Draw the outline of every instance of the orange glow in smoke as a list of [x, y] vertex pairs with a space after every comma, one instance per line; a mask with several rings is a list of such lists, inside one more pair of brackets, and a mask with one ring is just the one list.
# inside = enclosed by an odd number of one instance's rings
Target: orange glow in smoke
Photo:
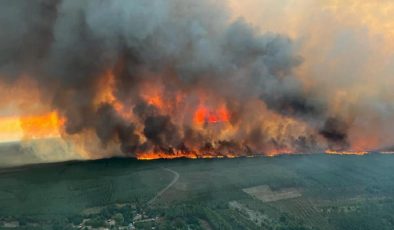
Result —
[[49, 112], [51, 113], [34, 116], [28, 116], [20, 117], [20, 123], [21, 127], [24, 132], [24, 137], [29, 139], [32, 138], [32, 139], [43, 138], [56, 137], [60, 136], [59, 130], [64, 124], [64, 119], [60, 118], [56, 112]]
[[57, 112], [52, 112], [33, 116], [16, 116], [6, 117], [0, 118], [0, 142], [19, 141], [22, 139], [36, 139], [45, 138], [60, 137], [60, 132], [61, 128], [64, 124], [64, 120], [59, 116]]
[[8, 142], [17, 141], [21, 139], [22, 137], [22, 129], [21, 129], [19, 117], [4, 117], [0, 118], [0, 142]]
[[132, 115], [125, 108], [125, 106], [119, 101], [115, 95], [115, 91], [116, 85], [115, 78], [114, 74], [110, 71], [108, 71], [103, 77], [99, 83], [99, 93], [96, 97], [96, 101], [95, 102], [96, 106], [98, 106], [103, 103], [106, 103], [111, 104], [118, 114], [125, 118], [128, 118]]
[[195, 123], [199, 124], [210, 123], [227, 122], [230, 120], [230, 116], [228, 110], [223, 106], [216, 110], [211, 110], [208, 108], [202, 105], [200, 105], [197, 109], [194, 115], [194, 119]]
[[[353, 138], [352, 137], [351, 146], [350, 150], [351, 149], [354, 151], [358, 152], [362, 152], [366, 150], [376, 149], [379, 148], [379, 141], [378, 137], [374, 136], [367, 136], [369, 137], [362, 136], [358, 136]], [[363, 133], [362, 131], [358, 131], [358, 133]]]
[[164, 100], [162, 85], [161, 86], [160, 82], [154, 82], [149, 81], [141, 83], [140, 91], [141, 89], [140, 95], [145, 102], [150, 105], [154, 106], [163, 112], [168, 112], [163, 110], [169, 110], [170, 104], [169, 102]]
[[160, 96], [155, 95], [157, 96], [148, 97], [147, 99], [147, 103], [150, 105], [152, 105], [158, 108], [163, 108], [163, 102], [161, 98], [160, 97]]

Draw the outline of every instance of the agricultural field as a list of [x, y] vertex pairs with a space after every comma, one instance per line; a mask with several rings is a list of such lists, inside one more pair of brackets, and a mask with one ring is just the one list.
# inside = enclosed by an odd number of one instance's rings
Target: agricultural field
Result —
[[268, 186], [266, 185], [259, 185], [261, 186], [257, 186], [243, 189], [244, 192], [252, 196], [253, 197], [258, 199], [264, 202], [271, 202], [275, 201], [284, 200], [300, 197], [302, 195], [301, 194], [297, 189], [293, 188], [285, 188], [280, 190], [274, 191]]
[[174, 160], [142, 161], [120, 158], [83, 162], [68, 162], [0, 169], [0, 224], [3, 228], [30, 229], [98, 229], [102, 228], [115, 229], [192, 229], [377, 229], [394, 229], [394, 156], [377, 154], [361, 156], [343, 156], [316, 154], [287, 156], [228, 159]]

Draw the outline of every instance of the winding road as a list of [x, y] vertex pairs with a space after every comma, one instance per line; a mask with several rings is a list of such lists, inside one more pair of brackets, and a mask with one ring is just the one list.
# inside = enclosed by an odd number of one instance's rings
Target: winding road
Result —
[[178, 172], [175, 171], [168, 168], [162, 168], [165, 170], [170, 172], [175, 175], [174, 176], [173, 180], [164, 188], [157, 193], [152, 199], [147, 202], [148, 206], [152, 205], [156, 200], [170, 188], [177, 182], [180, 176]]

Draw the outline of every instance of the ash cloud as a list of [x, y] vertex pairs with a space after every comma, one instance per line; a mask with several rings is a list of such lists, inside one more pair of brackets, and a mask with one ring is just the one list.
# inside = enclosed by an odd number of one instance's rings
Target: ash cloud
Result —
[[[183, 150], [192, 147], [202, 149], [207, 147], [224, 151], [235, 149], [240, 151], [255, 152], [250, 146], [261, 146], [262, 139], [270, 140], [269, 133], [258, 127], [260, 120], [243, 121], [251, 111], [240, 105], [246, 101], [257, 99], [271, 112], [306, 123], [312, 130], [290, 139], [304, 147], [317, 144], [315, 140], [320, 135], [327, 139], [329, 143], [342, 144], [346, 142], [346, 125], [330, 118], [324, 123], [327, 115], [325, 99], [316, 100], [313, 94], [304, 89], [292, 72], [302, 63], [302, 58], [297, 55], [291, 40], [285, 36], [276, 34], [263, 34], [241, 19], [231, 23], [226, 9], [216, 1], [167, 0], [149, 1], [142, 0], [88, 1], [79, 0], [57, 1], [48, 0], [32, 1], [15, 0], [0, 4], [0, 28], [0, 77], [7, 81], [25, 73], [37, 82], [44, 95], [52, 98], [52, 106], [66, 118], [65, 131], [71, 135], [93, 129], [104, 146], [112, 141], [119, 142], [123, 152], [130, 154], [149, 147], [171, 149], [181, 145]], [[176, 89], [188, 95], [185, 107], [198, 104], [193, 97], [193, 88], [201, 88], [223, 100], [229, 106], [233, 117], [240, 117], [231, 124], [240, 126], [240, 134], [233, 137], [212, 138], [220, 128], [213, 128], [209, 134], [193, 130], [190, 119], [181, 123], [178, 114], [161, 114], [157, 106], [149, 104], [140, 97], [142, 83], [147, 81], [163, 83], [165, 101], [175, 101], [175, 96], [170, 93]], [[128, 121], [110, 104], [97, 104], [95, 100], [101, 91], [100, 81], [105, 71], [112, 71], [115, 76], [114, 96], [125, 105], [134, 118]], [[285, 139], [266, 141], [282, 146]], [[213, 139], [217, 139], [217, 144], [209, 143]], [[258, 126], [252, 129], [248, 126]]]
[[45, 61], [53, 41], [53, 25], [57, 17], [57, 6], [60, 1], [47, 1], [43, 0], [33, 1], [25, 1], [17, 0], [10, 2], [5, 2], [1, 3], [0, 14], [0, 25], [1, 29], [0, 34], [0, 68], [2, 80], [13, 81], [19, 75], [32, 72], [37, 74], [37, 66], [40, 66]]
[[143, 131], [144, 135], [156, 146], [161, 146], [165, 148], [170, 148], [179, 145], [179, 136], [177, 132], [177, 128], [171, 121], [169, 116], [159, 116], [151, 116], [147, 117], [144, 123], [145, 127]]
[[348, 148], [349, 147], [348, 136], [348, 128], [349, 130], [348, 124], [344, 121], [338, 118], [333, 117], [329, 117], [324, 123], [324, 124], [321, 130], [320, 129], [320, 134], [328, 140], [329, 144], [329, 146], [333, 149], [340, 150], [344, 150]]

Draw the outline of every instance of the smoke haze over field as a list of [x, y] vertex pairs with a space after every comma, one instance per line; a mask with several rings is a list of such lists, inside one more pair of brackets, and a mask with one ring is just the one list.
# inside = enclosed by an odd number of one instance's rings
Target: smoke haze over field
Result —
[[[21, 116], [23, 139], [57, 136], [49, 130], [56, 129], [65, 142], [73, 144], [84, 158], [97, 158], [119, 154], [142, 158], [173, 156], [230, 156], [323, 151], [328, 149], [339, 150], [369, 150], [392, 144], [392, 130], [394, 123], [394, 105], [391, 100], [393, 49], [391, 42], [394, 26], [390, 24], [379, 27], [387, 18], [374, 19], [373, 11], [385, 7], [385, 12], [394, 12], [394, 6], [388, 2], [381, 5], [356, 3], [349, 1], [343, 4], [327, 1], [321, 4], [308, 1], [271, 1], [216, 1], [212, 0], [192, 1], [179, 0], [55, 1], [46, 0], [28, 1], [15, 1], [0, 4], [0, 60], [1, 92], [0, 113], [6, 116]], [[50, 113], [51, 123], [42, 127], [46, 116], [26, 120], [25, 116], [35, 116], [46, 112]], [[371, 13], [367, 17], [355, 15], [353, 10]]]

